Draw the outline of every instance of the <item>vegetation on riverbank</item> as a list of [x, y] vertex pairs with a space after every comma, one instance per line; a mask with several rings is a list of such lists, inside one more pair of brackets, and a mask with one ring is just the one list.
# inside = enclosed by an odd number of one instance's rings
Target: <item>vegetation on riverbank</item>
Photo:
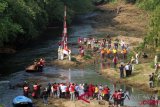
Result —
[[150, 49], [153, 48], [154, 50], [154, 54], [157, 50], [157, 54], [160, 50], [159, 51], [160, 47], [160, 34], [159, 30], [160, 26], [160, 1], [158, 0], [138, 0], [137, 3], [138, 6], [143, 9], [147, 11], [148, 11], [148, 12], [150, 15], [150, 21], [148, 29], [148, 32], [144, 39], [144, 43], [141, 45], [143, 49], [146, 48]]
[[74, 15], [77, 14], [86, 12], [92, 9], [93, 5], [91, 0], [83, 0], [85, 1], [77, 0], [35, 0], [0, 0], [0, 46], [13, 45], [18, 45], [28, 43], [28, 41], [33, 39], [40, 35], [49, 25], [55, 26], [60, 25], [62, 26], [63, 21], [64, 9], [64, 5], [68, 6], [67, 7], [67, 22], [70, 23]]

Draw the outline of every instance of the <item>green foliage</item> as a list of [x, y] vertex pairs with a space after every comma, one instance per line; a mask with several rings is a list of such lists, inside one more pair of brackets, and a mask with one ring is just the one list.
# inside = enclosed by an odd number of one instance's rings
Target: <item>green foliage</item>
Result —
[[8, 6], [7, 2], [3, 1], [0, 1], [0, 13], [3, 13], [4, 11]]
[[148, 33], [144, 39], [143, 47], [144, 49], [146, 45], [149, 45], [155, 48], [158, 48], [160, 44], [160, 30], [159, 32], [160, 26], [160, 0], [138, 0], [137, 3], [138, 6], [150, 12], [151, 16], [149, 28]]
[[137, 0], [137, 2], [138, 6], [146, 10], [153, 11], [155, 8], [156, 10], [156, 7], [160, 4], [160, 0]]
[[85, 55], [83, 58], [86, 60], [92, 59], [92, 56], [88, 55]]
[[72, 56], [71, 61], [76, 62], [77, 62], [77, 60], [74, 56], [73, 58]]
[[0, 46], [4, 44], [1, 43], [6, 42], [8, 42], [11, 38], [13, 40], [12, 36], [13, 37], [16, 37], [17, 35], [17, 33], [23, 33], [23, 30], [21, 26], [17, 24], [12, 22], [11, 19], [8, 18], [8, 17], [4, 17], [6, 18], [0, 19]]
[[132, 51], [128, 53], [127, 56], [127, 62], [131, 61], [131, 59], [134, 55], [134, 53]]
[[153, 60], [150, 64], [150, 67], [154, 69], [155, 67], [154, 62]]
[[125, 0], [126, 3], [132, 3], [132, 4], [136, 3], [137, 0]]
[[91, 10], [92, 8], [92, 4], [91, 0], [83, 0], [85, 1], [77, 0], [0, 0], [0, 43], [1, 47], [4, 44], [12, 42], [18, 42], [22, 43], [37, 37], [38, 36], [46, 29], [49, 24], [55, 26], [52, 24], [57, 23], [61, 25], [63, 22], [64, 9], [64, 5], [67, 5], [67, 23], [71, 23], [71, 20], [74, 15], [78, 13], [83, 13]]
[[150, 27], [147, 37], [145, 39], [145, 43], [151, 45], [155, 47], [158, 47], [160, 44], [159, 39], [160, 41], [160, 30], [159, 32], [160, 26], [160, 4], [159, 7], [158, 5], [152, 13], [151, 19], [150, 22]]
[[83, 3], [82, 0], [61, 0], [72, 10], [73, 10], [74, 13], [79, 13], [77, 14], [81, 13], [85, 13], [84, 12], [92, 10], [93, 6], [92, 4], [92, 0], [83, 0]]
[[157, 54], [158, 58], [158, 62], [160, 62], [160, 53]]
[[145, 42], [141, 43], [140, 42], [139, 46], [135, 48], [135, 51], [139, 51], [145, 48]]

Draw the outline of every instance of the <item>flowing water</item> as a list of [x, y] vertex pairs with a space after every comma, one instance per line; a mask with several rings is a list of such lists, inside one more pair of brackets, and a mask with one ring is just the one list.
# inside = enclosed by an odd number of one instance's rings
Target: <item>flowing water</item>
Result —
[[[115, 85], [115, 83], [113, 86], [113, 81], [103, 78], [103, 76], [98, 74], [97, 72], [101, 69], [99, 65], [100, 64], [94, 65], [95, 64], [86, 65], [84, 68], [80, 69], [64, 69], [54, 66], [46, 66], [43, 73], [26, 73], [24, 70], [25, 66], [31, 63], [32, 63], [35, 58], [44, 57], [46, 60], [48, 62], [52, 60], [57, 58], [57, 44], [58, 42], [61, 38], [56, 35], [61, 35], [61, 31], [57, 29], [48, 29], [45, 34], [44, 38], [37, 40], [39, 42], [32, 43], [25, 49], [13, 55], [3, 56], [3, 59], [1, 56], [1, 63], [0, 68], [1, 74], [3, 71], [3, 78], [1, 75], [0, 82], [0, 104], [5, 105], [5, 107], [11, 107], [12, 101], [13, 98], [18, 95], [22, 95], [22, 88], [9, 89], [8, 85], [7, 84], [9, 81], [12, 85], [16, 84], [21, 83], [27, 79], [31, 78], [37, 80], [39, 79], [43, 81], [43, 83], [54, 82], [64, 82], [69, 81], [79, 83], [88, 83], [99, 84], [108, 85], [109, 87], [112, 91], [113, 92]], [[86, 19], [90, 16], [97, 15], [95, 14], [89, 14], [84, 17], [81, 17], [81, 21], [76, 22], [69, 30], [69, 42], [77, 42], [77, 37], [82, 36], [86, 37], [89, 35], [95, 34], [98, 32], [94, 32], [93, 27], [92, 29], [91, 23], [95, 23], [95, 22]], [[126, 99], [125, 101], [125, 105], [132, 106], [139, 106], [139, 102], [149, 97], [149, 94], [146, 93], [134, 88], [126, 86], [125, 84], [116, 84], [117, 89], [121, 88], [125, 90], [128, 90], [130, 96], [130, 100]], [[77, 51], [75, 46], [73, 46], [72, 49], [75, 54]]]

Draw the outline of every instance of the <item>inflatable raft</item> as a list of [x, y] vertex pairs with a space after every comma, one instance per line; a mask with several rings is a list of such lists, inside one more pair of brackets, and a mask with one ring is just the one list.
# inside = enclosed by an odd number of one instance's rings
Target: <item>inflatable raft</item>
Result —
[[13, 101], [13, 107], [33, 107], [33, 104], [31, 99], [24, 96], [18, 96], [14, 98]]

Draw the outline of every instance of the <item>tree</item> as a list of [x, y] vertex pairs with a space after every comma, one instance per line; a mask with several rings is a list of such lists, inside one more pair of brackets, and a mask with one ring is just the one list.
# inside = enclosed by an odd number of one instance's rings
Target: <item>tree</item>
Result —
[[78, 13], [83, 13], [89, 10], [91, 10], [92, 6], [92, 0], [83, 0], [85, 1], [79, 0], [0, 0], [0, 46], [4, 45], [8, 43], [20, 43], [22, 44], [26, 43], [30, 40], [35, 38], [41, 34], [46, 29], [49, 24], [55, 26], [55, 23], [62, 25], [63, 21], [64, 9], [64, 5], [67, 5], [67, 22], [70, 24], [74, 15]]

